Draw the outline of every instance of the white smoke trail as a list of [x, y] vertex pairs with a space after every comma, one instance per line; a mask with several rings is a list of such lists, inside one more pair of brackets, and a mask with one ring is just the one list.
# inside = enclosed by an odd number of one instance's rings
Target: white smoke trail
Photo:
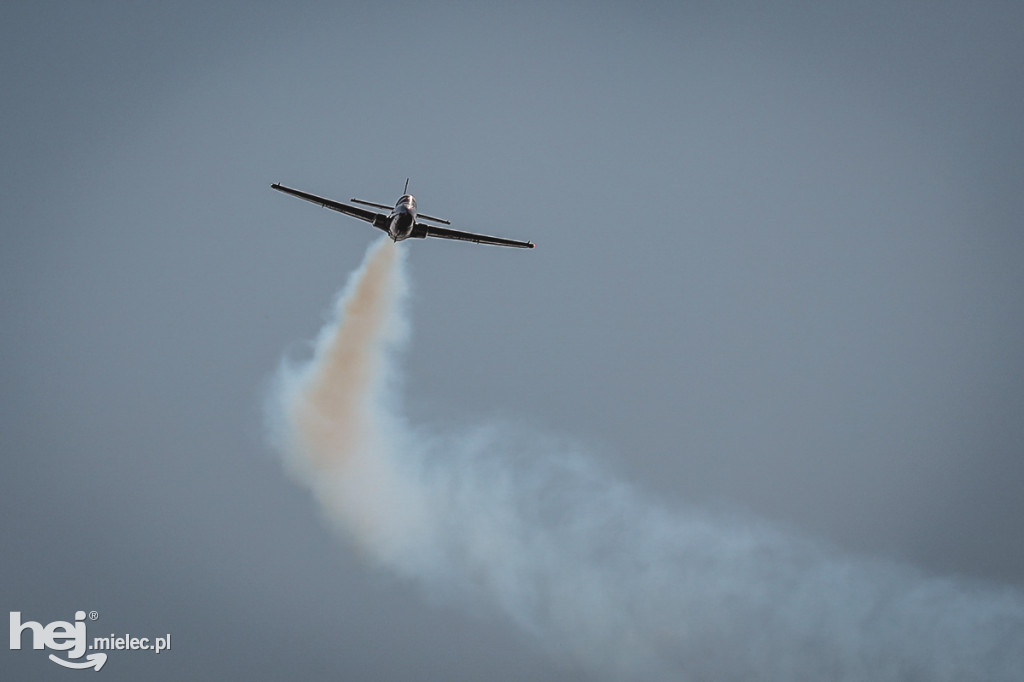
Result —
[[754, 522], [669, 510], [648, 501], [633, 488], [606, 475], [574, 446], [508, 426], [488, 425], [458, 436], [436, 436], [405, 425], [398, 408], [394, 358], [406, 335], [402, 305], [405, 289], [401, 250], [385, 239], [372, 247], [361, 270], [352, 277], [308, 364], [283, 368], [271, 411], [274, 439], [295, 474], [313, 489], [328, 518], [375, 560], [419, 582], [433, 594], [492, 603], [554, 651], [608, 678], [698, 680], [1024, 680], [1024, 599], [1018, 592], [928, 577], [905, 567], [845, 557]]

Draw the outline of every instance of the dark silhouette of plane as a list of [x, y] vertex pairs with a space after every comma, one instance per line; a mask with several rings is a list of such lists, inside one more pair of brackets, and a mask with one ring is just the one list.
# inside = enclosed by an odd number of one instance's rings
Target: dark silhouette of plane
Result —
[[271, 185], [273, 189], [283, 192], [370, 223], [375, 227], [385, 232], [396, 242], [411, 238], [421, 238], [432, 237], [519, 248], [535, 248], [534, 243], [459, 231], [431, 223], [450, 225], [449, 221], [417, 213], [416, 199], [408, 191], [409, 180], [407, 178], [404, 192], [393, 208], [385, 205], [353, 198], [351, 202], [384, 210], [387, 214], [373, 211], [328, 199], [287, 187], [276, 183]]

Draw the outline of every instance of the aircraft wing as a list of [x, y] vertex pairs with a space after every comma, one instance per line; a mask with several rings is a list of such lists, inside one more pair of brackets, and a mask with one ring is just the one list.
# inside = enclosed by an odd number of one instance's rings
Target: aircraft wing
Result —
[[368, 222], [387, 232], [388, 216], [361, 208], [311, 194], [275, 183], [270, 186], [274, 189], [319, 205]]
[[534, 248], [536, 244], [526, 241], [520, 241], [503, 238], [464, 232], [419, 222], [416, 229], [425, 231], [425, 236], [456, 240], [467, 241], [476, 243], [523, 248]]

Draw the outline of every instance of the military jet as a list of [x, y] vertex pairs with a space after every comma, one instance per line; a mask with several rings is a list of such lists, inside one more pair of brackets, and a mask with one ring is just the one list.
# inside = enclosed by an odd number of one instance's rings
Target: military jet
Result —
[[459, 231], [431, 223], [450, 225], [449, 221], [418, 213], [415, 199], [408, 191], [408, 182], [407, 178], [403, 195], [399, 198], [394, 207], [353, 198], [352, 203], [389, 211], [387, 214], [373, 211], [321, 197], [275, 183], [270, 186], [277, 190], [370, 223], [375, 227], [385, 232], [396, 242], [411, 238], [421, 238], [432, 237], [478, 243], [521, 248], [535, 248], [534, 243]]

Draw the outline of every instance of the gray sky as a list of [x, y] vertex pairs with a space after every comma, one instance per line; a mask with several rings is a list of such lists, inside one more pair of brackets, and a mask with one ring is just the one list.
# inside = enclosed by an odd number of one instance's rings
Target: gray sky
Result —
[[[281, 354], [302, 349], [374, 235], [363, 224], [271, 192], [274, 180], [331, 197], [394, 201], [407, 177], [423, 211], [467, 229], [537, 241], [530, 253], [443, 242], [411, 244], [413, 337], [406, 362], [406, 410], [412, 420], [443, 432], [499, 417], [581, 442], [593, 457], [663, 505], [739, 510], [857, 555], [895, 560], [932, 574], [1024, 588], [1024, 230], [1024, 11], [1018, 3], [746, 4], [374, 4], [373, 8], [311, 3], [222, 6], [32, 2], [0, 7], [2, 198], [0, 416], [3, 604], [45, 624], [85, 608], [101, 614], [89, 633], [173, 634], [170, 653], [113, 652], [102, 674], [109, 679], [260, 678], [563, 679], [587, 674], [552, 656], [496, 613], [463, 611], [369, 565], [325, 528], [306, 492], [292, 485], [265, 444], [260, 403]], [[1, 650], [3, 670], [38, 679], [58, 674], [43, 652]]]

